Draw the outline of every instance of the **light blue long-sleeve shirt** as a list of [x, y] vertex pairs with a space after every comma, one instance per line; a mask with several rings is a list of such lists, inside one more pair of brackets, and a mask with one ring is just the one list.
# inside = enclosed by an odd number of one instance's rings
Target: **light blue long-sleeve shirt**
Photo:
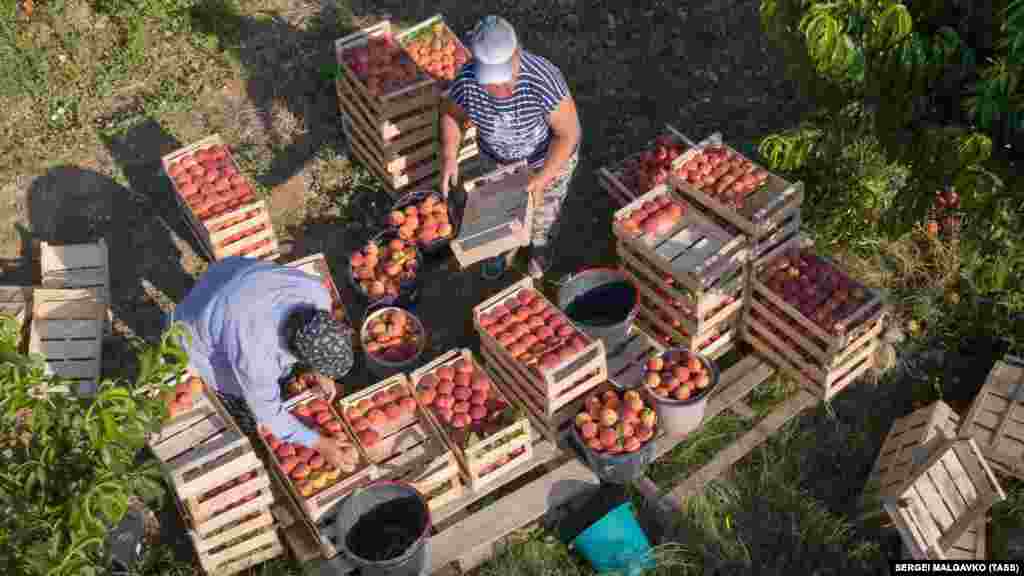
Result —
[[318, 279], [299, 270], [250, 258], [231, 257], [211, 265], [172, 315], [170, 320], [184, 323], [192, 334], [192, 344], [186, 347], [191, 366], [210, 387], [224, 394], [244, 398], [257, 421], [269, 427], [276, 437], [310, 447], [319, 439], [319, 434], [305, 426], [283, 408], [280, 381], [297, 362], [286, 339], [284, 326], [291, 313], [301, 308], [331, 309], [331, 295]]

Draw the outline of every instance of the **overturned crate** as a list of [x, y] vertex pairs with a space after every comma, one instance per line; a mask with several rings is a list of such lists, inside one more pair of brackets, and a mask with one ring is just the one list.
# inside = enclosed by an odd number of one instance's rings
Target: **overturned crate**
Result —
[[275, 261], [280, 255], [277, 241], [266, 202], [257, 199], [254, 187], [244, 175], [229, 149], [219, 135], [215, 134], [162, 157], [162, 168], [174, 188], [175, 198], [208, 258], [216, 261], [235, 255]]
[[800, 383], [830, 399], [840, 392], [873, 366], [887, 309], [880, 293], [853, 280], [830, 261], [810, 252], [802, 238], [796, 237], [753, 266], [750, 277], [748, 304], [742, 323], [742, 337], [760, 353], [795, 377]]
[[1024, 360], [1009, 356], [995, 364], [965, 417], [961, 433], [974, 439], [990, 464], [998, 473], [1024, 479], [1024, 414]]
[[36, 288], [33, 293], [33, 309], [30, 331], [29, 352], [43, 355], [47, 374], [55, 375], [72, 383], [79, 394], [91, 395], [95, 393], [101, 373], [102, 347], [104, 324], [107, 318], [107, 305], [98, 289], [52, 289]]

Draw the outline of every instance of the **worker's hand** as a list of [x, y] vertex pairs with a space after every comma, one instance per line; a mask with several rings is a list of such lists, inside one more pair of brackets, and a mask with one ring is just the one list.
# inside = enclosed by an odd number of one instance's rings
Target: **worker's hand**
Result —
[[542, 205], [544, 192], [550, 184], [550, 179], [541, 171], [531, 171], [528, 180], [528, 192], [533, 199], [535, 209]]
[[337, 387], [335, 382], [331, 379], [318, 373], [313, 375], [314, 379], [329, 403], [333, 401], [337, 393]]
[[457, 158], [446, 158], [442, 160], [441, 179], [441, 191], [444, 197], [447, 198], [451, 187], [458, 184], [459, 172], [459, 164]]
[[328, 436], [321, 436], [313, 448], [323, 456], [332, 465], [346, 473], [354, 472], [360, 460], [358, 450], [352, 443]]

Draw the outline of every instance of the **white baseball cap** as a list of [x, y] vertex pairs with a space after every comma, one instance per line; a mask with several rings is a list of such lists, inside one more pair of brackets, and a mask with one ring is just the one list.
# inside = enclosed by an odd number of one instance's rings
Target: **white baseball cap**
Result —
[[476, 26], [471, 34], [471, 50], [475, 61], [474, 69], [478, 82], [482, 84], [497, 84], [512, 81], [514, 74], [513, 57], [518, 46], [517, 35], [511, 24], [506, 20], [498, 16], [491, 15], [483, 18]]

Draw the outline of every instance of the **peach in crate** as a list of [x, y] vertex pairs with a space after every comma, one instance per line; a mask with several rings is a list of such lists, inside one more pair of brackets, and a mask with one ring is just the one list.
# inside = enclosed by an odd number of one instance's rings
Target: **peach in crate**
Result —
[[508, 400], [488, 373], [476, 361], [468, 350], [453, 350], [414, 372], [412, 376], [418, 401], [433, 418], [470, 475], [471, 486], [478, 487], [501, 475], [498, 470], [510, 469], [532, 458], [532, 444], [529, 424], [524, 414]]
[[367, 354], [388, 362], [404, 362], [416, 356], [421, 350], [425, 342], [424, 330], [419, 320], [411, 314], [399, 308], [387, 308], [370, 315], [361, 331], [361, 343]]
[[179, 195], [200, 221], [211, 218], [256, 200], [254, 190], [236, 164], [227, 145], [221, 143], [210, 142], [193, 151], [187, 151], [165, 162], [165, 171], [172, 180]]
[[369, 393], [364, 391], [347, 397], [340, 402], [343, 415], [370, 459], [376, 462], [382, 460], [388, 455], [379, 451], [382, 440], [396, 432], [417, 422], [417, 403], [402, 374], [375, 385]]
[[669, 194], [666, 188], [662, 193], [655, 195], [644, 201], [638, 207], [627, 206], [622, 214], [617, 216], [615, 221], [629, 237], [639, 237], [645, 235], [658, 236], [666, 234], [681, 222], [687, 211], [687, 205]]
[[599, 182], [622, 206], [647, 193], [654, 188], [667, 182], [669, 174], [677, 170], [682, 156], [690, 147], [686, 138], [670, 125], [666, 125], [665, 131], [643, 147], [642, 151], [627, 158], [617, 165], [598, 169]]

